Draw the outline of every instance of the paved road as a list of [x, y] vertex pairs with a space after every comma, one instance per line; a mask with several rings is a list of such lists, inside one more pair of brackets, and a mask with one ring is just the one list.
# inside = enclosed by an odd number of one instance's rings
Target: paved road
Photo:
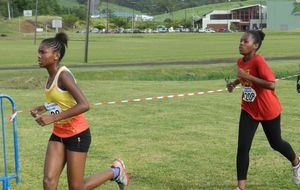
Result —
[[[233, 64], [237, 61], [234, 59], [213, 59], [213, 60], [193, 61], [171, 62], [151, 63], [139, 63], [119, 64], [84, 64], [68, 65], [69, 68], [96, 68], [94, 67], [101, 68], [106, 68], [127, 67], [142, 67], [149, 66], [176, 65], [192, 65], [217, 64], [221, 63], [228, 64]], [[37, 66], [13, 66], [1, 67], [0, 65], [0, 70], [27, 70], [38, 69], [40, 68], [36, 65]], [[277, 61], [283, 60], [281, 61], [294, 60], [299, 60], [299, 65], [300, 63], [300, 56], [291, 56], [287, 57], [280, 57], [266, 58], [267, 61], [274, 61], [279, 60]]]

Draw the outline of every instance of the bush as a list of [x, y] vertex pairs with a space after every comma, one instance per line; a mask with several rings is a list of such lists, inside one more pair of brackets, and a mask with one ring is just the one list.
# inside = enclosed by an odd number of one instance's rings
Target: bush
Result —
[[63, 19], [64, 27], [69, 28], [73, 28], [75, 24], [79, 19], [79, 18], [73, 15], [63, 15], [62, 17]]
[[106, 29], [106, 25], [102, 19], [91, 19], [90, 22], [91, 20], [91, 25], [92, 27], [97, 28], [100, 30], [104, 29], [105, 27]]

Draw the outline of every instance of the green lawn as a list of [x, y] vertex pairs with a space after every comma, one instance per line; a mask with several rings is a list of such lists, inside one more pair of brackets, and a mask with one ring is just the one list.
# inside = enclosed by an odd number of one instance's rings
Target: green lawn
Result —
[[[237, 33], [223, 34], [219, 33], [211, 34], [188, 34], [180, 33], [178, 34], [150, 34], [144, 35], [140, 34], [132, 35], [119, 35], [91, 34], [89, 46], [89, 63], [91, 64], [138, 63], [182, 62], [209, 60], [213, 63], [215, 59], [230, 59], [234, 63], [236, 59], [240, 56], [238, 52], [238, 45], [242, 33]], [[0, 67], [5, 66], [29, 66], [36, 65], [38, 45], [34, 45], [33, 40], [33, 36], [26, 36], [16, 40], [2, 38], [0, 42], [0, 51], [3, 55], [0, 62]], [[287, 56], [299, 56], [299, 52], [295, 51], [298, 47], [299, 32], [267, 32], [266, 39], [260, 52], [267, 58]], [[85, 44], [84, 40], [85, 34], [68, 33], [70, 37], [70, 41], [64, 61], [65, 64], [80, 64], [84, 62], [84, 50]], [[38, 44], [45, 35], [39, 33]]]
[[[170, 100], [166, 100], [125, 104], [108, 106], [94, 106], [86, 115], [89, 121], [93, 136], [93, 141], [87, 163], [86, 175], [91, 175], [108, 167], [112, 159], [121, 158], [126, 161], [132, 181], [129, 189], [150, 189], [233, 189], [235, 182], [235, 155], [237, 136], [237, 127], [240, 109], [240, 97], [241, 91], [237, 89], [233, 94], [223, 92], [212, 94], [178, 98]], [[195, 81], [125, 81], [79, 80], [79, 84], [91, 103], [116, 100], [190, 92], [213, 90], [224, 88], [224, 80]], [[18, 123], [20, 144], [21, 184], [17, 186], [13, 185], [13, 189], [42, 189], [41, 185], [44, 155], [48, 137], [51, 132], [51, 126], [40, 128], [29, 115], [29, 113], [20, 113], [18, 117]], [[282, 157], [271, 150], [261, 128], [256, 135], [251, 153], [251, 162], [249, 174], [249, 189], [265, 189], [269, 190], [284, 189], [293, 189], [297, 187], [291, 183], [291, 173], [289, 163]], [[295, 81], [279, 81], [277, 85], [277, 91], [283, 105], [282, 130], [283, 135], [294, 147], [296, 152], [300, 152], [297, 109], [298, 95], [295, 90]], [[11, 95], [15, 99], [19, 110], [26, 110], [35, 105], [45, 102], [42, 87], [25, 89], [11, 87], [0, 88], [0, 92]], [[65, 173], [60, 181], [60, 189], [67, 189]], [[108, 182], [102, 189], [116, 189], [116, 185]], [[30, 78], [27, 72], [23, 74]]]
[[[90, 124], [93, 138], [86, 166], [86, 176], [92, 175], [109, 167], [113, 159], [118, 158], [124, 159], [131, 177], [131, 182], [128, 190], [230, 190], [235, 188], [235, 159], [241, 90], [237, 89], [233, 94], [223, 92], [164, 100], [147, 101], [114, 105], [95, 106], [95, 103], [193, 92], [225, 89], [224, 77], [236, 78], [234, 60], [232, 64], [192, 65], [173, 65], [141, 67], [93, 68], [71, 68], [78, 82], [92, 106], [90, 111], [85, 114]], [[233, 60], [238, 58], [237, 48], [241, 33], [231, 34], [181, 34], [159, 35], [91, 35], [90, 58], [92, 64], [96, 63], [103, 64], [177, 61], [197, 61], [229, 58]], [[42, 69], [30, 70], [0, 70], [0, 93], [8, 94], [16, 100], [18, 110], [25, 110], [17, 118], [19, 137], [21, 172], [21, 185], [12, 185], [13, 190], [42, 189], [43, 165], [47, 142], [52, 129], [51, 126], [39, 127], [27, 112], [31, 107], [45, 103], [43, 88], [48, 73]], [[299, 188], [291, 182], [291, 169], [288, 161], [270, 148], [260, 127], [252, 144], [248, 189], [257, 190], [293, 190]], [[282, 117], [282, 136], [291, 143], [296, 152], [300, 152], [300, 146], [298, 124], [298, 95], [295, 89], [295, 78], [290, 80], [278, 81], [276, 89], [284, 110]], [[36, 58], [36, 47], [28, 37], [0, 41], [1, 56], [0, 67], [34, 65]], [[272, 33], [268, 34], [261, 53], [268, 57], [297, 56], [298, 33]], [[80, 64], [84, 47], [83, 36], [76, 34], [70, 34], [71, 40], [66, 57], [62, 64]], [[279, 60], [268, 62], [278, 77], [297, 74], [299, 61]], [[60, 181], [59, 189], [68, 189], [65, 170]], [[117, 189], [116, 184], [109, 182], [97, 189]], [[9, 117], [8, 104], [4, 102], [6, 106], [5, 118]], [[0, 177], [4, 168], [0, 163]], [[11, 154], [9, 165], [12, 169]]]

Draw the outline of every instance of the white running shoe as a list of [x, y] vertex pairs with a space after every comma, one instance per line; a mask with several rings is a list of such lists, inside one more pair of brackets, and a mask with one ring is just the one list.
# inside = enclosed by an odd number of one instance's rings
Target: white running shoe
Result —
[[114, 160], [112, 164], [111, 168], [119, 168], [119, 174], [116, 179], [114, 179], [115, 183], [116, 181], [118, 185], [120, 190], [124, 190], [128, 185], [129, 181], [129, 177], [126, 171], [125, 166], [123, 161], [119, 159], [120, 160]]
[[[293, 180], [295, 184], [300, 184], [300, 161], [297, 166], [292, 167]], [[298, 159], [300, 160], [300, 156]]]

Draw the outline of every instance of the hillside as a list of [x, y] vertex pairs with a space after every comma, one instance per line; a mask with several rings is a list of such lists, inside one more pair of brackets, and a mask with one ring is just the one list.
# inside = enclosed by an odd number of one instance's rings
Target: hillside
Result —
[[[0, 19], [0, 34], [5, 34], [9, 36], [17, 36], [21, 34], [32, 33], [34, 32], [35, 25], [34, 21], [34, 17], [29, 17], [31, 18], [25, 17], [22, 17], [18, 18], [14, 18], [10, 20], [8, 20]], [[60, 19], [60, 17], [54, 16], [39, 16], [38, 19], [38, 27], [46, 29], [45, 28], [46, 25], [49, 26], [48, 30], [52, 29], [53, 30], [50, 26], [51, 26], [51, 21], [54, 19]]]
[[[99, 5], [98, 6], [98, 11], [101, 12], [106, 12], [106, 10], [107, 8], [113, 12], [123, 12], [130, 13], [132, 12], [132, 8], [118, 5], [119, 4], [110, 3], [109, 2], [107, 6], [107, 1], [100, 1]], [[80, 4], [79, 4], [77, 0], [58, 0], [59, 4], [63, 7], [73, 7], [84, 6], [86, 5]], [[138, 14], [141, 14], [141, 12], [137, 10], [134, 11]]]
[[[130, 8], [126, 7], [111, 3], [108, 3], [108, 6], [107, 6], [106, 2], [101, 2], [103, 3], [100, 3], [98, 10], [101, 12], [105, 12], [106, 8], [108, 7], [108, 9], [113, 11], [114, 12], [121, 12], [132, 13], [132, 8]], [[141, 14], [141, 11], [139, 11], [135, 9], [136, 10], [134, 10], [136, 14]]]
[[[155, 16], [155, 20], [159, 22], [163, 22], [167, 18], [174, 20], [182, 20], [186, 17], [190, 19], [195, 16], [199, 16], [200, 17], [204, 14], [213, 10], [226, 10], [243, 6], [254, 4], [260, 4], [258, 3], [266, 4], [266, 0], [250, 0], [242, 1], [236, 0], [232, 0], [229, 3], [228, 0], [220, 0], [221, 3], [215, 3], [219, 1], [211, 1], [199, 0], [195, 3], [194, 1], [186, 0], [181, 0], [181, 2], [186, 1], [184, 5], [186, 8], [181, 9], [163, 14], [159, 14]], [[160, 11], [156, 9], [161, 9], [160, 3], [164, 1], [159, 2], [154, 1], [151, 7], [152, 11], [147, 13], [147, 8], [149, 12], [146, 2], [150, 2], [145, 0], [137, 0], [137, 3], [134, 8], [135, 9], [135, 13], [139, 14], [143, 13], [151, 15], [155, 15], [156, 12]], [[126, 1], [111, 0], [108, 2], [115, 2], [113, 3], [108, 3], [108, 8], [114, 12], [123, 12], [132, 13], [132, 4], [130, 4]], [[80, 5], [77, 0], [58, 0], [61, 6], [67, 6], [72, 7]], [[106, 1], [101, 0], [98, 9], [101, 12], [105, 12], [107, 6]], [[201, 4], [207, 3], [210, 2], [214, 4], [208, 4], [199, 6], [191, 7], [196, 4]], [[184, 4], [179, 4], [177, 3], [176, 7], [178, 8]], [[142, 4], [146, 7], [142, 8], [138, 5]], [[177, 1], [172, 1], [175, 3]]]
[[197, 7], [189, 8], [176, 11], [175, 11], [172, 13], [168, 13], [155, 16], [155, 20], [161, 22], [168, 18], [172, 20], [183, 20], [185, 17], [185, 13], [188, 20], [191, 20], [192, 17], [200, 17], [209, 12], [213, 10], [227, 10], [244, 6], [262, 3], [262, 4], [266, 4], [266, 0], [246, 0], [248, 1], [236, 2], [230, 2], [214, 4], [205, 5]]
[[75, 0], [57, 0], [60, 5], [66, 7], [70, 7], [79, 6], [79, 3]]
[[[98, 0], [100, 3], [100, 10], [106, 9], [106, 3], [108, 2], [110, 7], [112, 11], [118, 12], [118, 9], [125, 9], [127, 12], [133, 9], [136, 11], [142, 12], [146, 14], [153, 15], [157, 15], [163, 13], [171, 13], [183, 9], [190, 9], [194, 7], [197, 7], [205, 5], [210, 5], [215, 6], [213, 5], [221, 3], [227, 4], [229, 0], [150, 0], [152, 1], [146, 0], [133, 0], [135, 1], [129, 0]], [[80, 1], [85, 2], [81, 0], [57, 0], [61, 6], [68, 6], [66, 7], [78, 6]], [[243, 4], [247, 4], [247, 1], [243, 0], [231, 0], [231, 4], [237, 4], [241, 3]], [[259, 0], [255, 2], [260, 2]]]

